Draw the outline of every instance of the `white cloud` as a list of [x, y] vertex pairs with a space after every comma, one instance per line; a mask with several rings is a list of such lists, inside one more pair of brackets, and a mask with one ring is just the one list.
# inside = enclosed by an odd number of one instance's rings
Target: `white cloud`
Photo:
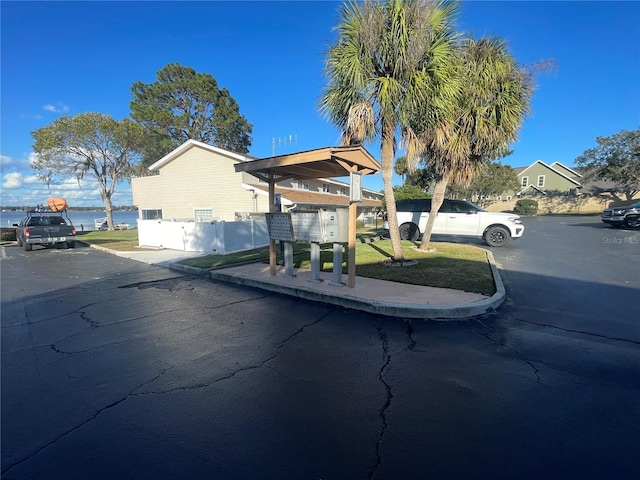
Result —
[[44, 182], [35, 175], [30, 175], [24, 179], [24, 183], [27, 184], [44, 184]]
[[3, 175], [2, 187], [6, 189], [12, 189], [21, 188], [23, 180], [22, 179], [22, 174], [17, 172], [11, 172]]
[[69, 108], [69, 107], [61, 102], [57, 102], [56, 105], [48, 104], [43, 106], [42, 108], [47, 111], [49, 112], [56, 113], [64, 113], [68, 112]]
[[0, 155], [0, 165], [5, 166], [9, 165], [13, 163], [13, 161], [12, 157], [5, 155]]
[[[53, 179], [49, 186], [41, 179], [37, 175], [33, 169], [27, 167], [16, 171], [22, 164], [26, 164], [27, 160], [24, 156], [20, 161], [13, 161], [12, 172], [3, 173], [2, 180], [2, 186], [3, 190], [0, 202], [3, 206], [31, 205], [44, 204], [49, 197], [60, 197], [65, 198], [71, 207], [90, 206], [102, 206], [101, 191], [97, 180], [89, 173], [79, 184], [75, 176], [59, 179]], [[125, 181], [120, 181], [112, 198], [114, 205], [132, 205], [131, 185]], [[28, 156], [30, 163], [36, 157], [33, 153]]]

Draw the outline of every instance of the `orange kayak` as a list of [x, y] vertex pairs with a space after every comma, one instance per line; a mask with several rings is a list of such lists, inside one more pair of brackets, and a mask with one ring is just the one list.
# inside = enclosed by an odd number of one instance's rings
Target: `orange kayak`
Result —
[[56, 212], [60, 212], [65, 210], [69, 207], [65, 199], [61, 198], [52, 197], [48, 199], [48, 205], [51, 211]]

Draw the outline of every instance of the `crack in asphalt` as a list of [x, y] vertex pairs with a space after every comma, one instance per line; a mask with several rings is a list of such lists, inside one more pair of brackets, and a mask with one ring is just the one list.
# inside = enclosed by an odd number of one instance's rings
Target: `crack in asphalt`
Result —
[[386, 410], [390, 407], [393, 396], [391, 385], [388, 384], [384, 378], [384, 372], [391, 362], [392, 356], [389, 352], [388, 345], [388, 339], [387, 335], [381, 327], [377, 327], [378, 336], [382, 344], [384, 362], [379, 371], [378, 378], [385, 388], [386, 396], [385, 401], [382, 407], [379, 411], [379, 416], [381, 419], [382, 423], [376, 444], [375, 453], [376, 461], [369, 472], [368, 479], [371, 480], [375, 475], [382, 461], [381, 447], [388, 424], [386, 416]]
[[619, 337], [614, 337], [606, 335], [590, 332], [584, 331], [565, 328], [550, 324], [536, 322], [520, 318], [514, 315], [508, 314], [503, 314], [505, 317], [513, 319], [513, 320], [541, 327], [559, 330], [567, 333], [571, 333], [600, 338], [608, 340], [621, 342], [628, 343], [634, 345], [640, 345], [640, 341], [631, 340]]
[[[530, 360], [529, 360], [525, 354], [510, 346], [496, 338], [492, 337], [490, 332], [485, 334], [480, 332], [479, 331], [479, 335], [485, 338], [495, 344], [512, 351], [518, 355], [524, 363], [525, 363], [532, 369], [534, 374], [536, 378], [536, 383], [543, 385], [546, 385], [542, 380], [539, 373], [540, 371], [538, 367]], [[486, 324], [478, 317], [475, 321], [481, 325], [494, 334], [498, 333], [498, 330], [490, 327]]]
[[406, 350], [413, 351], [417, 344], [417, 341], [413, 338], [413, 334], [415, 331], [413, 325], [413, 320], [408, 318], [405, 322], [407, 326], [407, 335], [409, 339], [409, 343], [407, 347], [406, 346]]
[[194, 290], [195, 288], [187, 281], [189, 287], [182, 287], [179, 285], [185, 281], [185, 276], [179, 276], [160, 280], [136, 282], [134, 283], [118, 286], [119, 289], [137, 288], [142, 290], [150, 288], [165, 289], [171, 292], [186, 290]]
[[96, 411], [94, 414], [79, 424], [62, 433], [52, 440], [36, 449], [36, 450], [22, 458], [6, 466], [2, 469], [1, 474], [4, 475], [15, 467], [29, 460], [39, 453], [52, 445], [53, 445], [68, 435], [81, 428], [98, 417], [101, 413], [118, 405], [128, 399], [131, 394], [129, 394]]
[[[57, 345], [66, 341], [76, 336], [84, 334], [84, 332], [76, 332], [48, 346], [58, 353], [69, 354], [84, 353], [109, 346], [117, 345], [133, 341], [137, 341], [140, 339], [131, 339], [99, 345], [88, 349], [83, 350], [67, 351], [60, 349]], [[71, 314], [79, 313], [82, 320], [88, 324], [93, 328], [112, 326], [117, 324], [130, 322], [157, 316], [155, 312], [150, 314], [104, 323], [100, 323], [90, 319], [86, 313], [81, 309], [71, 312]], [[214, 310], [237, 304], [264, 298], [263, 296], [253, 298], [230, 302], [214, 306], [208, 307], [207, 310]], [[187, 325], [174, 331], [169, 334], [158, 337], [154, 340], [185, 331], [198, 326], [203, 323], [210, 321], [207, 319], [199, 322]], [[185, 309], [165, 310], [161, 313], [165, 315], [171, 313], [185, 313], [192, 309]], [[197, 309], [199, 312], [203, 309]]]
[[413, 320], [406, 318], [405, 323], [407, 328], [406, 331], [408, 342], [407, 346], [398, 352], [392, 354], [389, 350], [388, 337], [382, 327], [377, 327], [378, 336], [381, 341], [384, 361], [379, 371], [378, 378], [385, 388], [386, 397], [383, 405], [379, 412], [379, 416], [382, 422], [378, 437], [376, 444], [375, 453], [376, 461], [369, 472], [368, 479], [372, 480], [382, 462], [382, 454], [381, 449], [383, 441], [388, 425], [386, 413], [391, 404], [391, 402], [394, 397], [391, 385], [385, 380], [384, 375], [391, 362], [394, 355], [398, 355], [415, 349], [417, 342], [413, 337], [414, 329]]
[[[219, 382], [233, 378], [240, 373], [265, 367], [268, 362], [274, 359], [279, 355], [281, 350], [292, 340], [307, 328], [315, 325], [325, 319], [332, 312], [329, 311], [317, 319], [304, 325], [283, 340], [277, 345], [273, 354], [259, 363], [242, 367], [233, 371], [228, 374], [206, 383], [198, 383], [190, 385], [178, 387], [166, 390], [137, 393], [134, 392], [132, 395], [159, 395], [184, 390], [190, 390], [204, 388]], [[154, 380], [158, 378], [168, 371], [180, 365], [176, 364], [162, 371]], [[138, 389], [144, 386], [142, 384]]]
[[[180, 390], [187, 390], [197, 388], [205, 387], [224, 380], [232, 378], [239, 373], [263, 367], [267, 363], [277, 357], [282, 349], [292, 340], [306, 329], [320, 322], [330, 315], [332, 311], [328, 311], [317, 319], [304, 325], [280, 342], [272, 355], [260, 363], [238, 369], [230, 374], [215, 380], [207, 384], [198, 384], [186, 387], [182, 387], [158, 392], [136, 393], [136, 391], [154, 382], [165, 373], [180, 364], [174, 365], [163, 370], [151, 379], [144, 382], [134, 388], [125, 396], [99, 409], [86, 419], [80, 423], [62, 433], [52, 440], [43, 445], [24, 457], [8, 465], [4, 465], [0, 473], [3, 476], [13, 468], [27, 461], [36, 455], [65, 437], [96, 419], [99, 415], [108, 410], [117, 406], [132, 397], [141, 395], [162, 394]], [[54, 345], [50, 346], [55, 350]]]

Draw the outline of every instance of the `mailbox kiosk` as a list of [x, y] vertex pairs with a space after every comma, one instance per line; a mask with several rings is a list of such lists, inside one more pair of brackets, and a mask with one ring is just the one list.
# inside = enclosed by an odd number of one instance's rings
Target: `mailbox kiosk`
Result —
[[344, 244], [348, 242], [349, 212], [344, 208], [333, 210], [301, 211], [289, 213], [271, 213], [266, 215], [269, 232], [271, 239], [280, 241], [284, 243], [285, 276], [293, 277], [293, 253], [292, 242], [297, 241], [308, 241], [311, 245], [311, 276], [310, 281], [320, 282], [320, 243], [333, 243], [333, 275], [331, 285], [345, 286], [342, 282], [342, 256]]

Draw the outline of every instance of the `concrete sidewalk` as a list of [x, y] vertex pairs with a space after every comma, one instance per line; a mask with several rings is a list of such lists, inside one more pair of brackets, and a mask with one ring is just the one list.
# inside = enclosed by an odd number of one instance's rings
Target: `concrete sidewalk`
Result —
[[[487, 250], [487, 258], [492, 270], [497, 292], [492, 297], [451, 289], [419, 286], [379, 280], [356, 276], [354, 288], [332, 284], [332, 274], [320, 272], [320, 282], [312, 281], [310, 270], [294, 269], [294, 277], [285, 276], [284, 267], [279, 267], [275, 276], [270, 275], [269, 266], [264, 263], [255, 263], [213, 270], [208, 273], [213, 280], [244, 285], [269, 291], [377, 314], [396, 317], [445, 320], [466, 318], [482, 314], [495, 309], [502, 304], [506, 296], [505, 289], [491, 252]], [[120, 256], [192, 274], [204, 274], [203, 270], [177, 263], [185, 259], [205, 255], [204, 253], [188, 252], [167, 249], [120, 252], [92, 246]], [[346, 282], [345, 274], [342, 282]]]

